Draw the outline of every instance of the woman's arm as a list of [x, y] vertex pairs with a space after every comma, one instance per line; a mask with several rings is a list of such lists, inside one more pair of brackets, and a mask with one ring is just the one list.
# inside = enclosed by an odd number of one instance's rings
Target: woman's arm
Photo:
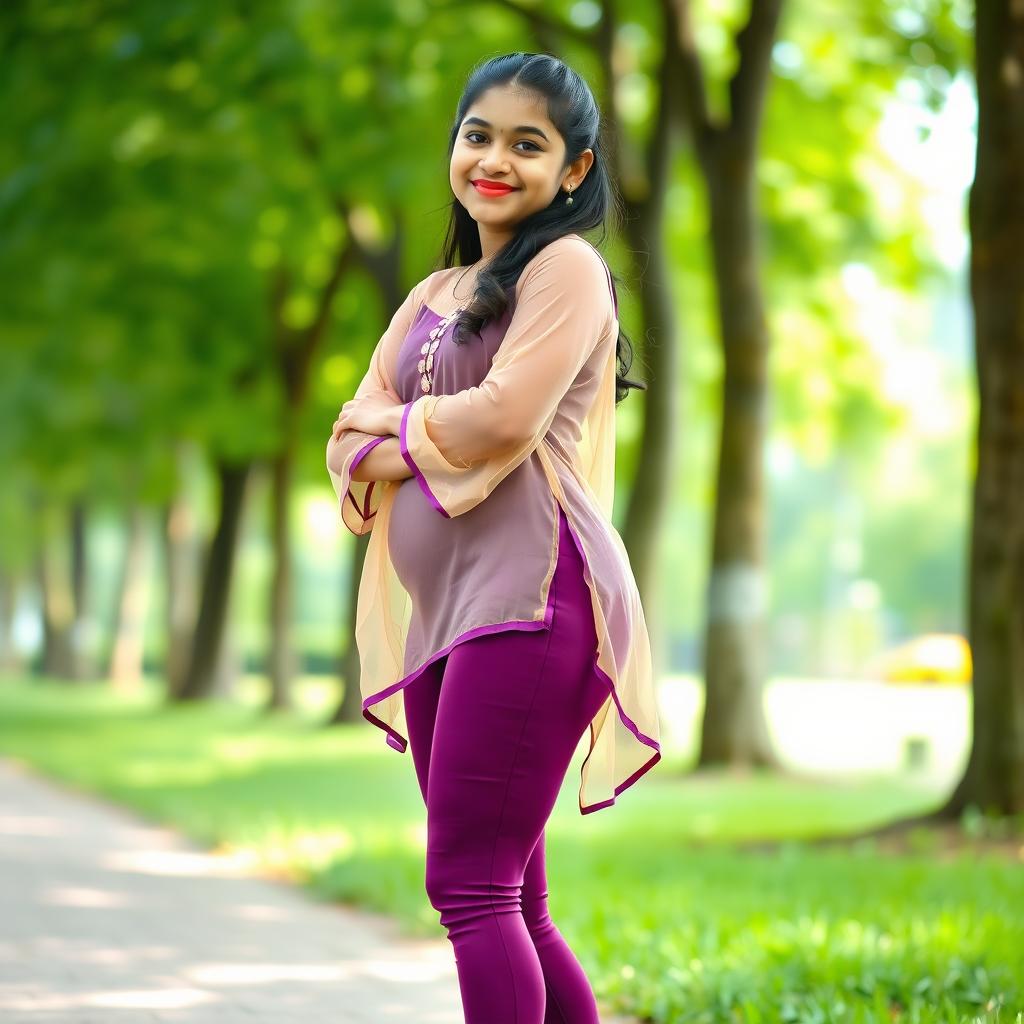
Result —
[[[439, 513], [449, 518], [473, 508], [540, 446], [557, 415], [559, 406], [593, 357], [593, 375], [600, 375], [615, 354], [616, 316], [608, 271], [599, 253], [585, 239], [562, 237], [548, 244], [525, 266], [516, 286], [516, 302], [512, 317], [482, 383], [451, 394], [424, 394], [405, 404], [398, 432], [401, 452], [428, 500]], [[578, 418], [587, 410], [572, 408], [572, 415]]]
[[[358, 537], [372, 532], [377, 510], [386, 488], [376, 485], [376, 481], [353, 479], [352, 474], [363, 460], [374, 454], [371, 466], [382, 456], [373, 449], [385, 447], [384, 443], [395, 430], [388, 430], [378, 435], [354, 429], [342, 431], [337, 439], [332, 431], [325, 454], [326, 467], [339, 502], [339, 509], [344, 525]], [[366, 372], [356, 389], [355, 399], [375, 393], [389, 394], [398, 401], [389, 367], [395, 363], [397, 353], [414, 320], [422, 287], [422, 282], [412, 289], [393, 317], [389, 326], [375, 347]]]
[[397, 481], [407, 479], [414, 475], [400, 452], [399, 437], [392, 435], [372, 449], [357, 465], [351, 478], [358, 481]]

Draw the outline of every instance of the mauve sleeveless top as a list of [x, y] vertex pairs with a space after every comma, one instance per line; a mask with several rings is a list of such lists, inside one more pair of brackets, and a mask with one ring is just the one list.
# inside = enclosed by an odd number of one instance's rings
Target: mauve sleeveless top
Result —
[[[551, 537], [558, 508], [535, 452], [496, 486], [487, 499], [463, 514], [450, 518], [437, 514], [414, 477], [403, 480], [395, 496], [389, 523], [388, 544], [395, 571], [412, 598], [412, 612], [405, 654], [406, 674], [442, 647], [449, 624], [473, 606], [475, 621], [504, 622], [508, 607], [522, 607], [535, 599], [549, 566], [550, 549], [545, 539]], [[453, 394], [483, 382], [514, 311], [511, 305], [504, 315], [458, 345], [452, 340], [453, 326], [447, 327], [434, 354], [431, 394]], [[422, 303], [399, 352], [395, 384], [402, 402], [412, 402], [422, 394], [417, 364], [429, 332], [450, 310], [434, 310]]]

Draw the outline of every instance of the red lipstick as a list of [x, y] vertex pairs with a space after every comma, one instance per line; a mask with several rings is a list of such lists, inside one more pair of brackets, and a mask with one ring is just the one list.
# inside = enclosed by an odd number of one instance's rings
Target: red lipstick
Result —
[[478, 192], [482, 195], [490, 197], [499, 197], [518, 190], [503, 183], [481, 178], [471, 181]]

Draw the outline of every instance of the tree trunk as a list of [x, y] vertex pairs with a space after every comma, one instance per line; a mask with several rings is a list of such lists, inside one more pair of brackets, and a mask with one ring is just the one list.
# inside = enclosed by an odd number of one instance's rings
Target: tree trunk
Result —
[[208, 696], [223, 700], [235, 699], [238, 695], [238, 682], [244, 670], [244, 656], [236, 640], [230, 621], [225, 621], [224, 629]]
[[0, 673], [9, 674], [20, 674], [23, 670], [22, 661], [17, 649], [15, 639], [15, 627], [17, 611], [18, 585], [18, 573], [13, 568], [0, 570]]
[[40, 527], [36, 560], [36, 567], [40, 597], [40, 608], [43, 630], [43, 645], [40, 671], [45, 675], [65, 680], [78, 678], [75, 666], [73, 633], [75, 614], [69, 552], [66, 547], [69, 534], [54, 527], [52, 510], [42, 505], [39, 510]]
[[941, 815], [956, 817], [969, 805], [1004, 815], [1024, 813], [1024, 528], [1024, 207], [1024, 8], [1018, 0], [994, 0], [976, 6], [976, 61], [978, 116], [976, 174], [968, 200], [971, 241], [970, 283], [973, 306], [978, 390], [977, 458], [969, 564], [969, 639], [973, 657], [973, 744], [965, 772]]
[[706, 690], [699, 764], [732, 763], [775, 765], [763, 710], [765, 606], [763, 453], [767, 415], [767, 361], [769, 341], [759, 281], [753, 158], [734, 150], [726, 136], [720, 139], [713, 162], [718, 172], [708, 175], [712, 243], [724, 358], [724, 382], [704, 654]]
[[80, 500], [75, 500], [70, 507], [70, 565], [73, 617], [71, 632], [73, 671], [75, 678], [84, 679], [94, 675], [92, 635], [93, 631], [88, 604], [87, 519], [84, 503]]
[[699, 764], [736, 763], [777, 766], [768, 738], [763, 708], [765, 618], [763, 456], [767, 399], [767, 360], [769, 341], [759, 275], [755, 170], [762, 117], [771, 71], [771, 54], [784, 0], [753, 0], [747, 20], [734, 38], [739, 60], [728, 84], [729, 111], [725, 120], [711, 113], [689, 0], [663, 0], [671, 15], [667, 35], [680, 83], [679, 106], [708, 194], [713, 260], [724, 367], [724, 377], [704, 652], [705, 701]]
[[204, 568], [201, 598], [186, 675], [180, 691], [170, 697], [176, 700], [195, 700], [207, 698], [215, 689], [224, 633], [247, 483], [252, 463], [229, 464], [219, 460], [217, 467], [220, 490], [219, 518]]
[[[290, 284], [290, 273], [284, 265], [278, 268], [270, 281], [270, 304], [280, 378], [284, 396], [282, 448], [273, 462], [272, 527], [275, 564], [270, 605], [270, 633], [267, 670], [270, 683], [269, 708], [284, 708], [290, 705], [289, 684], [295, 669], [295, 653], [292, 647], [292, 570], [288, 512], [295, 451], [298, 443], [298, 426], [307, 395], [313, 361], [326, 332], [333, 303], [344, 274], [359, 253], [372, 272], [378, 272], [378, 262], [385, 276], [394, 274], [398, 264], [394, 257], [400, 250], [401, 235], [397, 233], [392, 245], [377, 255], [363, 250], [353, 238], [346, 239], [336, 252], [331, 272], [320, 291], [315, 316], [309, 326], [298, 332], [284, 325], [283, 311]], [[319, 160], [321, 149], [320, 140], [303, 130], [300, 137], [301, 147], [310, 159]], [[333, 203], [344, 218], [348, 213], [345, 202], [336, 196]], [[398, 295], [391, 309], [395, 309], [405, 295]]]
[[147, 585], [146, 515], [143, 508], [135, 502], [127, 512], [125, 529], [125, 545], [121, 571], [114, 599], [116, 611], [107, 673], [114, 690], [125, 694], [137, 691], [142, 682]]
[[[664, 627], [663, 615], [672, 609], [663, 609], [656, 571], [658, 544], [668, 512], [668, 500], [678, 453], [675, 425], [682, 419], [678, 385], [680, 352], [676, 337], [678, 329], [665, 254], [663, 194], [659, 194], [633, 207], [635, 218], [626, 222], [630, 249], [647, 257], [642, 275], [645, 284], [640, 294], [641, 317], [644, 328], [644, 375], [647, 385], [643, 402], [642, 446], [621, 532], [642, 601], [652, 640], [653, 671], [657, 679], [666, 668], [665, 643], [670, 631]], [[631, 370], [630, 376], [641, 376]]]
[[167, 692], [173, 697], [181, 692], [187, 672], [189, 652], [196, 619], [197, 571], [195, 552], [195, 522], [185, 482], [188, 477], [184, 451], [178, 453], [181, 485], [171, 501], [165, 506], [162, 518], [162, 533], [166, 587], [165, 629], [166, 645], [164, 668]]
[[292, 639], [292, 616], [293, 572], [289, 530], [290, 523], [289, 512], [294, 455], [292, 432], [288, 431], [288, 438], [280, 452], [271, 463], [271, 537], [274, 565], [270, 599], [270, 614], [267, 670], [269, 685], [268, 708], [285, 709], [290, 705], [289, 686], [296, 668]]

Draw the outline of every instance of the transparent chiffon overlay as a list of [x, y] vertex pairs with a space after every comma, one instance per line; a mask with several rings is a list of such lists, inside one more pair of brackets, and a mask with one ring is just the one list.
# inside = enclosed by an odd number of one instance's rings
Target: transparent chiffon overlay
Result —
[[445, 332], [435, 353], [432, 392], [422, 393], [417, 365], [430, 329], [465, 299], [464, 267], [434, 272], [410, 291], [377, 345], [355, 396], [381, 391], [403, 406], [399, 448], [413, 475], [403, 481], [353, 481], [353, 468], [383, 437], [349, 429], [327, 443], [327, 466], [345, 525], [356, 535], [370, 534], [358, 593], [356, 623], [363, 716], [386, 732], [388, 744], [403, 752], [408, 742], [401, 689], [457, 644], [475, 636], [504, 629], [543, 629], [551, 625], [547, 597], [558, 554], [557, 506], [561, 506], [584, 559], [598, 641], [593, 669], [608, 688], [608, 698], [590, 724], [590, 748], [581, 768], [580, 811], [585, 814], [610, 805], [660, 759], [660, 734], [649, 639], [642, 605], [622, 540], [611, 520], [614, 487], [617, 306], [610, 275], [598, 251], [575, 233], [547, 245], [523, 268], [509, 313], [460, 346]]

